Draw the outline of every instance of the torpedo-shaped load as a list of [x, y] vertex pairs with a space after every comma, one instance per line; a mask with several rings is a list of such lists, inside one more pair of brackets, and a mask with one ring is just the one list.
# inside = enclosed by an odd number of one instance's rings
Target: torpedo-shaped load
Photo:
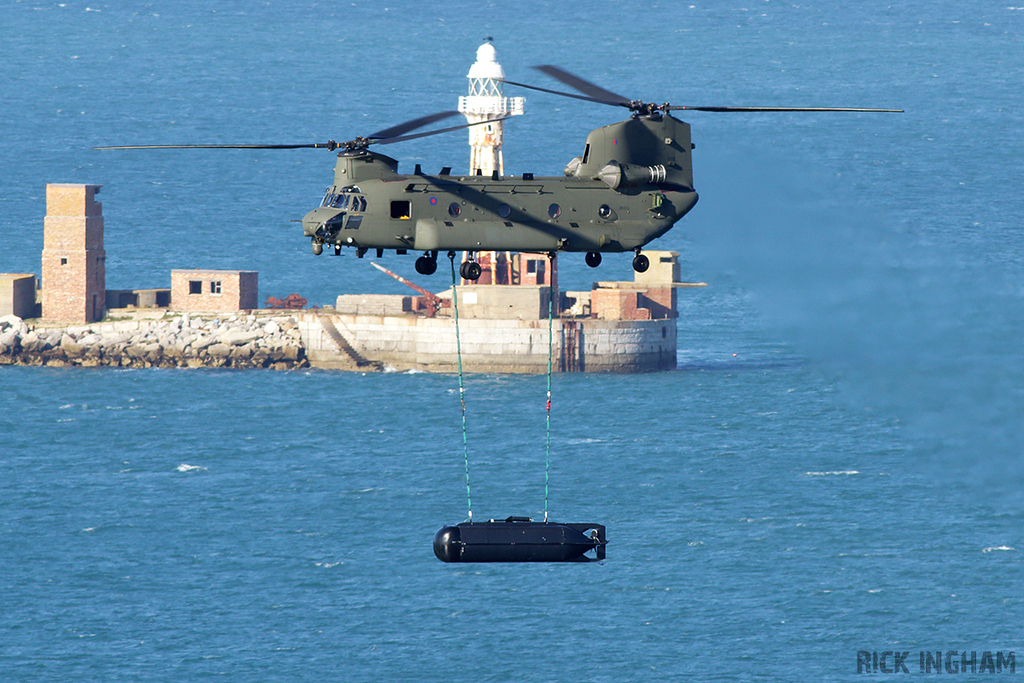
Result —
[[[509, 517], [504, 520], [490, 520], [486, 522], [464, 522], [454, 526], [444, 526], [436, 533], [433, 544], [435, 555], [443, 562], [584, 562], [604, 560], [606, 543], [605, 527], [599, 524], [538, 522], [526, 517]], [[585, 554], [594, 550], [594, 558]]]

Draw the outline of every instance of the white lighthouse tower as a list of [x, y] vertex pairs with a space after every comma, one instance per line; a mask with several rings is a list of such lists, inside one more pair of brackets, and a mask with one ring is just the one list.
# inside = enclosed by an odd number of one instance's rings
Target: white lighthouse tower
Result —
[[[491, 42], [492, 38], [488, 37], [485, 43], [478, 48], [476, 61], [469, 70], [469, 95], [460, 97], [458, 111], [465, 115], [469, 124], [501, 117], [523, 114], [524, 97], [507, 98], [503, 96], [503, 85], [504, 71], [496, 59], [496, 52]], [[471, 148], [470, 174], [491, 175], [496, 172], [500, 175], [504, 175], [502, 152], [503, 132], [503, 121], [469, 127], [469, 143]]]

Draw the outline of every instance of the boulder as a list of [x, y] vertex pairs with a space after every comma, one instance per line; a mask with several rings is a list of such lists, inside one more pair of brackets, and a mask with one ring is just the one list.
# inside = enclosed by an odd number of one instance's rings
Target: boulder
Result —
[[254, 341], [262, 336], [262, 331], [231, 330], [218, 335], [218, 341], [222, 343], [234, 346], [242, 346]]
[[218, 358], [223, 359], [228, 357], [231, 353], [232, 347], [226, 344], [220, 343], [210, 345], [207, 349], [207, 353], [213, 358]]
[[194, 351], [199, 351], [205, 349], [211, 345], [217, 340], [212, 336], [201, 336], [191, 342], [191, 346]]
[[60, 347], [68, 358], [77, 358], [82, 356], [84, 352], [83, 346], [77, 342], [74, 338], [67, 334], [64, 334], [60, 343]]
[[10, 327], [19, 327], [24, 324], [21, 318], [12, 314], [11, 314], [0, 317], [0, 330]]
[[38, 334], [33, 330], [21, 338], [20, 341], [22, 348], [29, 353], [36, 351], [40, 343]]
[[20, 336], [14, 329], [9, 329], [1, 333], [0, 334], [0, 346], [5, 347], [8, 349], [15, 349], [21, 342]]

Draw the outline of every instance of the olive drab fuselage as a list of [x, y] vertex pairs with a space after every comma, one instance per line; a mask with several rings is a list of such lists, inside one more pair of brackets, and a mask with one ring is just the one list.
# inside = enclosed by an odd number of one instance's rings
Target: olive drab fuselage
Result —
[[669, 115], [638, 116], [590, 132], [583, 155], [572, 160], [561, 177], [507, 176], [452, 176], [448, 168], [435, 175], [397, 173], [397, 160], [365, 149], [340, 152], [333, 185], [328, 188], [321, 206], [308, 213], [302, 221], [305, 235], [312, 239], [315, 253], [323, 244], [369, 249], [437, 251], [613, 252], [634, 251], [668, 231], [698, 200], [693, 188], [690, 126]]

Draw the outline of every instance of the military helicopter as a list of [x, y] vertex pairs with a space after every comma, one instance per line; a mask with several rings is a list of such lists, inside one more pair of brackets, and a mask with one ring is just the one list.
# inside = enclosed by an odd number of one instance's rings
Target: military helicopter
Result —
[[373, 248], [380, 258], [386, 250], [423, 252], [414, 265], [419, 274], [430, 275], [436, 271], [438, 252], [467, 251], [470, 258], [460, 266], [460, 275], [469, 281], [480, 278], [481, 268], [474, 259], [477, 251], [512, 251], [542, 253], [584, 252], [587, 265], [597, 268], [604, 253], [634, 252], [633, 269], [644, 273], [650, 260], [640, 252], [645, 245], [664, 234], [695, 205], [699, 197], [693, 188], [691, 126], [671, 115], [674, 110], [727, 112], [900, 112], [892, 109], [781, 107], [720, 107], [656, 104], [627, 99], [553, 65], [534, 67], [582, 94], [567, 93], [505, 80], [510, 85], [631, 110], [630, 119], [596, 129], [587, 136], [582, 156], [572, 159], [559, 177], [480, 175], [453, 176], [448, 166], [435, 175], [424, 173], [418, 163], [412, 175], [398, 174], [398, 160], [370, 149], [371, 145], [389, 144], [502, 120], [496, 119], [413, 134], [409, 132], [459, 113], [451, 111], [428, 115], [351, 141], [288, 145], [156, 145], [96, 148], [103, 149], [205, 148], [290, 149], [307, 147], [339, 150], [332, 185], [328, 187], [320, 205], [306, 214], [301, 223], [316, 256], [329, 244], [340, 255], [342, 247], [353, 247], [360, 258]]

